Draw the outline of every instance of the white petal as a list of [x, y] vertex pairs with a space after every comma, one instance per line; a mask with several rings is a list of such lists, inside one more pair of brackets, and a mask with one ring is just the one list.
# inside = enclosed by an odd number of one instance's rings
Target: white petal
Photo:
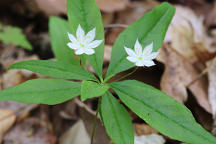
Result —
[[155, 63], [154, 62], [149, 60], [150, 61], [143, 61], [143, 64], [148, 67], [155, 65]]
[[104, 40], [94, 40], [94, 41], [86, 45], [85, 48], [95, 48], [99, 46], [103, 41]]
[[96, 52], [92, 49], [85, 49], [84, 52], [85, 54], [90, 55], [94, 54]]
[[154, 52], [149, 55], [145, 57], [142, 57], [146, 60], [151, 60], [156, 58], [159, 53], [160, 52]]
[[85, 43], [87, 44], [94, 40], [96, 31], [96, 28], [93, 29], [87, 33], [87, 35], [85, 37]]
[[143, 61], [139, 60], [136, 62], [136, 66], [144, 66]]
[[81, 46], [78, 45], [70, 42], [66, 45], [72, 49], [76, 50], [77, 49]]
[[142, 55], [142, 47], [137, 38], [135, 45], [135, 47], [134, 48], [137, 55], [140, 56]]
[[132, 62], [135, 63], [137, 60], [137, 58], [129, 56], [128, 55], [127, 59]]
[[77, 43], [77, 39], [71, 34], [68, 32], [68, 36], [71, 42], [75, 44]]
[[84, 42], [85, 34], [84, 30], [82, 29], [81, 25], [79, 25], [77, 30], [76, 33], [77, 38], [79, 42]]
[[136, 58], [137, 56], [134, 51], [130, 48], [125, 47], [124, 46], [125, 50], [129, 56]]
[[148, 55], [152, 52], [153, 48], [153, 43], [151, 43], [151, 44], [145, 47], [143, 51], [143, 56], [147, 56]]
[[84, 50], [83, 49], [79, 49], [75, 51], [76, 56], [77, 55], [80, 55], [84, 53]]

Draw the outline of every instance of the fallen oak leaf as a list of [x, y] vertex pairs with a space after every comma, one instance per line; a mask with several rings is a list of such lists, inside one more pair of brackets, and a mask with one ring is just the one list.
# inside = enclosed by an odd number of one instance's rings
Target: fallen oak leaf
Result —
[[140, 124], [137, 123], [133, 124], [133, 126], [135, 135], [139, 136], [144, 135], [149, 135], [155, 133], [156, 134], [159, 132], [157, 131], [153, 128], [150, 126], [146, 124]]
[[16, 117], [15, 113], [11, 110], [0, 109], [0, 144], [2, 141], [2, 139], [4, 135], [11, 127], [14, 123], [16, 119]]
[[[192, 64], [180, 54], [176, 51], [170, 45], [166, 44], [160, 49], [160, 53], [158, 58], [156, 59], [165, 64], [165, 71], [162, 77], [161, 82], [161, 89], [168, 94], [183, 103], [187, 100], [187, 94], [186, 89], [188, 85], [189, 84], [200, 75], [200, 72], [195, 68], [193, 64]], [[193, 94], [197, 101], [207, 112], [211, 113], [211, 108], [210, 104], [208, 100], [207, 90], [207, 86], [206, 82], [203, 77], [194, 82], [188, 87]]]
[[18, 123], [16, 123], [16, 125], [6, 133], [3, 139], [4, 144], [9, 144], [13, 143], [22, 144], [55, 144], [56, 142], [56, 136], [46, 128], [48, 127], [43, 125], [42, 121], [39, 118], [33, 117], [25, 119], [25, 120]]
[[215, 54], [215, 50], [212, 46], [213, 39], [207, 35], [207, 30], [204, 26], [204, 20], [203, 16], [197, 16], [194, 11], [186, 7], [180, 6], [176, 6], [176, 12], [174, 17], [168, 30], [166, 35], [165, 40], [166, 43], [170, 42], [172, 47], [173, 48], [192, 63], [198, 65], [203, 64], [208, 60], [212, 58]]
[[165, 143], [165, 139], [161, 136], [157, 134], [151, 134], [149, 135], [135, 136], [135, 140], [134, 144], [164, 144]]
[[126, 9], [129, 4], [130, 4], [129, 0], [96, 0], [96, 2], [101, 10], [108, 13], [112, 13], [113, 12], [122, 10]]
[[209, 101], [211, 105], [213, 117], [213, 127], [212, 131], [213, 135], [216, 135], [216, 56], [214, 59], [208, 62], [207, 63], [208, 73], [209, 87], [208, 89]]
[[[140, 18], [147, 12], [151, 10], [156, 7], [159, 3], [157, 1], [153, 0], [146, 0], [144, 1], [135, 1], [130, 3], [130, 5], [128, 5], [127, 9], [121, 11], [116, 14], [117, 19], [116, 17], [115, 25], [122, 24], [125, 29], [125, 26], [129, 25], [136, 21]], [[113, 29], [110, 31], [109, 32], [106, 39], [107, 44], [111, 44], [110, 45], [114, 44], [115, 40], [118, 36], [123, 30], [122, 28], [117, 28], [119, 29]]]
[[82, 120], [79, 120], [60, 137], [60, 141], [59, 144], [85, 144], [90, 143], [90, 137], [87, 132], [84, 124]]

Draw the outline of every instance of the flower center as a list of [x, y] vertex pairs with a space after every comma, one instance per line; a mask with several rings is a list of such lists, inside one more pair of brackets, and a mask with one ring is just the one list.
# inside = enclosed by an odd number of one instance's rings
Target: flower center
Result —
[[143, 57], [140, 57], [137, 59], [142, 60], [143, 60]]
[[80, 44], [81, 48], [82, 47], [86, 46], [84, 44]]

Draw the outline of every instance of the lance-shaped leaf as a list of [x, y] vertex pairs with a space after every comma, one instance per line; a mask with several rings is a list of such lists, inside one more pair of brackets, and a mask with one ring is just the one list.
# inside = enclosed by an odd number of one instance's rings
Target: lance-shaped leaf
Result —
[[[104, 40], [104, 28], [102, 22], [101, 14], [99, 9], [97, 5], [94, 0], [67, 0], [67, 10], [69, 22], [71, 27], [72, 27], [72, 32], [74, 36], [75, 34], [79, 24], [81, 25], [85, 32], [86, 33], [96, 27], [96, 34], [95, 39], [98, 40]], [[93, 67], [95, 71], [101, 79], [102, 77], [102, 68], [104, 53], [104, 41], [99, 47], [95, 48], [95, 54], [91, 55], [86, 55], [86, 57]]]
[[169, 136], [170, 138], [189, 143], [190, 144], [216, 144], [216, 138], [214, 137], [199, 125], [195, 120], [191, 112], [183, 105], [164, 93], [150, 86], [138, 81], [132, 80], [126, 80], [128, 81], [116, 82], [110, 84], [111, 86], [118, 95], [123, 102], [125, 104], [140, 117], [153, 127], [158, 130], [163, 134]]
[[110, 64], [108, 68], [105, 81], [106, 81], [111, 77], [116, 74], [120, 72], [128, 69], [134, 66], [136, 66], [125, 58], [129, 55], [125, 52], [124, 46], [131, 48], [134, 48], [135, 43], [137, 38], [143, 47], [143, 48], [153, 42], [153, 51], [157, 51], [161, 46], [165, 36], [168, 27], [170, 23], [175, 12], [175, 8], [169, 4], [165, 2], [156, 8], [152, 11], [147, 13], [141, 18], [136, 22], [131, 25], [119, 35], [112, 49], [112, 54]]
[[1, 30], [1, 25], [0, 27], [0, 41], [1, 41], [6, 44], [11, 44], [11, 43], [15, 45], [20, 46], [29, 50], [32, 50], [32, 46], [29, 42], [24, 34], [22, 33], [22, 29], [18, 27], [7, 26], [2, 29]]
[[83, 101], [89, 98], [91, 98], [101, 96], [107, 91], [109, 87], [107, 87], [109, 86], [105, 84], [101, 84], [91, 81], [83, 81], [81, 87], [81, 100]]
[[79, 95], [80, 95], [81, 83], [79, 82], [74, 82], [62, 80], [46, 79], [36, 79], [34, 80], [30, 80], [19, 85], [3, 90], [0, 91], [0, 101], [15, 101], [30, 104], [44, 104], [53, 105], [61, 103], [71, 99]]
[[57, 60], [61, 61], [65, 63], [71, 63], [73, 64], [78, 65], [81, 63], [75, 57], [74, 53], [67, 45], [67, 44], [69, 40], [67, 33], [71, 31], [70, 30], [68, 22], [66, 20], [53, 16], [49, 19], [49, 30], [51, 42], [51, 46], [55, 56], [57, 59]]
[[133, 132], [132, 123], [130, 116], [125, 108], [115, 99], [110, 92], [106, 92], [102, 97], [101, 106], [101, 113], [106, 130], [108, 134], [115, 143], [116, 144], [133, 144], [134, 142], [134, 136]]
[[71, 64], [63, 63], [58, 61], [44, 60], [30, 60], [28, 61], [24, 61], [16, 63], [10, 66], [9, 69], [26, 69], [35, 72], [40, 73], [40, 74], [56, 78], [64, 79], [68, 79], [85, 80], [93, 80], [97, 81], [97, 78], [92, 74], [86, 71], [79, 66]]

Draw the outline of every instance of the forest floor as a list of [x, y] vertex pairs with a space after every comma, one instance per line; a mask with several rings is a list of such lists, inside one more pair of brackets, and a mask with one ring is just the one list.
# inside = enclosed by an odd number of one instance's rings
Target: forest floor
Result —
[[[166, 93], [187, 106], [191, 111], [197, 120], [203, 127], [214, 135], [216, 135], [216, 53], [216, 3], [212, 0], [169, 0], [176, 8], [176, 13], [168, 31], [159, 55], [156, 61], [156, 65], [149, 68], [140, 68], [132, 75], [126, 79], [137, 79], [160, 89]], [[5, 144], [84, 144], [89, 141], [91, 134], [92, 126], [98, 99], [97, 98], [81, 102], [78, 97], [67, 102], [53, 106], [30, 104], [29, 105], [16, 102], [0, 102], [0, 141]], [[53, 59], [54, 57], [50, 47], [50, 41], [48, 29], [49, 16], [56, 15], [66, 19], [66, 0], [0, 0], [0, 23], [4, 26], [10, 25], [22, 28], [23, 32], [27, 37], [33, 47], [32, 52], [11, 44], [7, 45], [0, 41], [0, 89], [5, 89], [16, 85], [30, 79], [45, 77], [35, 73], [23, 70], [6, 70], [10, 65], [18, 61], [33, 59]], [[104, 73], [108, 66], [110, 58], [112, 46], [120, 32], [124, 31], [124, 27], [118, 27], [116, 24], [130, 25], [137, 20], [147, 12], [159, 5], [164, 0], [96, 0], [101, 10], [104, 26], [112, 24], [113, 28], [106, 28], [105, 31], [106, 40], [104, 64]], [[180, 144], [181, 142], [172, 140], [167, 137], [162, 135], [157, 131], [148, 125], [131, 111], [130, 112], [133, 122], [134, 132], [136, 136], [157, 134], [161, 136], [162, 140], [167, 144]], [[107, 144], [111, 142], [105, 131], [104, 127], [98, 118], [95, 137], [95, 144]], [[121, 72], [115, 79], [123, 75], [128, 72]], [[157, 144], [164, 144], [160, 140]], [[132, 69], [127, 71], [134, 71]]]

